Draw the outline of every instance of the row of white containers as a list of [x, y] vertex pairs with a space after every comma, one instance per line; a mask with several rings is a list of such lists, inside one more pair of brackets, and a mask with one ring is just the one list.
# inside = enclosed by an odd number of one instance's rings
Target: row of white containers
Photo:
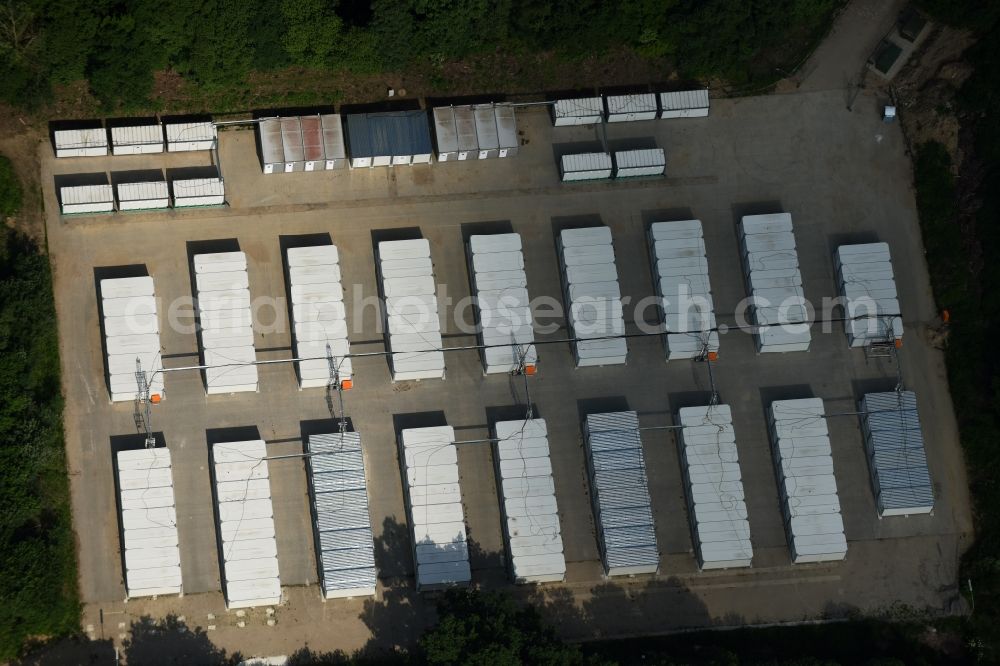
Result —
[[518, 153], [519, 141], [514, 107], [508, 104], [489, 104], [440, 107], [432, 109], [437, 150], [437, 158], [439, 162], [512, 157]]
[[908, 391], [866, 394], [860, 402], [861, 424], [879, 516], [890, 516], [931, 513], [934, 505], [934, 492], [930, 477], [918, 413], [915, 393]]
[[352, 379], [352, 363], [349, 357], [349, 344], [338, 249], [333, 245], [288, 248], [286, 253], [294, 338], [294, 356], [302, 360], [297, 362], [300, 388], [322, 387]]
[[162, 395], [164, 387], [157, 307], [152, 276], [104, 279], [100, 281], [101, 299], [108, 377], [108, 386], [112, 402], [133, 401], [140, 395], [140, 379], [137, 375], [140, 365], [143, 375], [141, 382], [149, 386], [149, 393]]
[[224, 592], [228, 609], [280, 604], [281, 594], [275, 529], [265, 441], [259, 440], [215, 443], [210, 447], [212, 459], [216, 506], [216, 515]]
[[429, 243], [425, 238], [417, 239], [379, 242], [377, 264], [384, 310], [384, 324], [390, 368], [393, 381], [445, 378], [445, 365], [435, 281]]
[[838, 247], [835, 256], [835, 268], [846, 317], [845, 330], [851, 347], [862, 347], [873, 343], [894, 342], [902, 339], [903, 328], [898, 297], [888, 243], [876, 243], [845, 245]]
[[327, 599], [375, 595], [377, 581], [364, 460], [360, 434], [353, 432], [310, 435], [307, 440], [306, 457], [311, 499], [316, 555], [323, 595]]
[[537, 353], [534, 343], [534, 332], [520, 235], [515, 233], [470, 236], [466, 248], [473, 293], [478, 315], [478, 341], [483, 347], [480, 352], [485, 374], [507, 373], [537, 364]]
[[572, 344], [577, 367], [626, 364], [627, 346], [624, 336], [625, 327], [621, 294], [610, 229], [602, 226], [596, 227], [561, 230], [557, 243], [565, 300], [568, 305], [568, 321], [574, 340]]
[[417, 590], [424, 591], [469, 584], [471, 580], [468, 545], [459, 481], [454, 429], [449, 426], [402, 429], [399, 441], [399, 453], [410, 523]]
[[222, 178], [175, 179], [168, 185], [167, 181], [150, 181], [130, 183], [88, 185], [66, 186], [59, 189], [60, 211], [64, 214], [110, 213], [116, 210], [127, 211], [164, 209], [172, 206], [176, 208], [221, 205], [225, 204], [225, 187]]
[[181, 594], [183, 589], [170, 451], [164, 447], [119, 451], [116, 456], [117, 480], [126, 592], [128, 598], [175, 594]]
[[[111, 155], [145, 154], [167, 152], [210, 150], [215, 146], [217, 139], [216, 127], [211, 121], [164, 123], [154, 121], [120, 126], [110, 127], [110, 140]], [[109, 154], [108, 130], [99, 126], [87, 128], [54, 130], [53, 135], [54, 150], [57, 158], [70, 157], [103, 156]]]
[[593, 511], [596, 524], [601, 555], [607, 576], [647, 574], [658, 572], [659, 557], [645, 465], [636, 411], [589, 414], [585, 420], [584, 437]]
[[707, 89], [661, 93], [646, 93], [557, 100], [552, 107], [552, 117], [555, 126], [595, 124], [603, 121], [614, 122], [690, 117], [706, 117], [709, 113], [709, 95]]
[[562, 581], [565, 577], [566, 567], [545, 421], [541, 419], [495, 422], [493, 429], [494, 463], [500, 492], [504, 534], [511, 578], [517, 583]]
[[586, 153], [563, 155], [560, 160], [560, 177], [563, 182], [571, 182], [609, 179], [613, 177], [618, 178], [665, 175], [665, 154], [663, 148], [618, 151], [614, 153]]
[[822, 400], [818, 398], [804, 399], [780, 400], [772, 402], [767, 414], [770, 438], [779, 488], [785, 527], [793, 563], [844, 560], [848, 551], [834, 471], [830, 439]]
[[691, 529], [701, 569], [719, 569], [751, 566], [753, 554], [741, 469], [739, 463], [731, 412], [729, 405], [712, 405], [681, 408], [678, 412], [679, 434], [677, 438]]
[[213, 394], [258, 391], [258, 375], [254, 345], [254, 335], [246, 256], [242, 251], [194, 255], [194, 265], [197, 291], [196, 312], [200, 320], [202, 355], [206, 393]]
[[777, 352], [808, 351], [811, 340], [811, 332], [792, 226], [791, 216], [787, 213], [744, 216], [739, 224], [739, 239], [744, 268], [744, 276], [751, 299], [751, 316], [756, 329], [754, 335], [758, 353]]
[[650, 258], [661, 317], [665, 330], [664, 339], [667, 360], [697, 358], [719, 350], [719, 335], [717, 329], [701, 220], [652, 223], [648, 231]]

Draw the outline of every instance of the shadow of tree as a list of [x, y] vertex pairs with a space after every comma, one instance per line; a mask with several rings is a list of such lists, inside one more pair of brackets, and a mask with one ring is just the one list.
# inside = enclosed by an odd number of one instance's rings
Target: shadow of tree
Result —
[[235, 665], [243, 659], [238, 652], [228, 656], [225, 650], [214, 645], [203, 630], [199, 627], [192, 629], [172, 614], [161, 620], [155, 620], [145, 615], [130, 626], [130, 637], [123, 642], [122, 654], [128, 664], [174, 664]]
[[20, 659], [11, 662], [12, 666], [62, 666], [67, 664], [92, 665], [115, 664], [115, 653], [113, 642], [108, 639], [90, 641], [80, 635], [38, 645], [29, 649], [29, 653]]

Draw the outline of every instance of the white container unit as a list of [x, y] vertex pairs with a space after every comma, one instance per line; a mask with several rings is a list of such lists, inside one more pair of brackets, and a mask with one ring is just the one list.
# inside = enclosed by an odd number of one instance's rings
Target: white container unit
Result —
[[183, 593], [179, 546], [170, 452], [164, 447], [118, 451], [117, 455], [118, 501], [121, 519], [124, 574], [127, 598], [147, 597]]
[[112, 153], [116, 155], [127, 155], [161, 153], [164, 151], [164, 142], [163, 127], [156, 121], [150, 123], [111, 127]]
[[[460, 159], [459, 152], [458, 132], [455, 117], [455, 107], [435, 107], [432, 112], [435, 131], [436, 156], [439, 162], [451, 161]], [[466, 152], [465, 159], [469, 156]]]
[[838, 247], [835, 256], [835, 267], [846, 317], [845, 329], [850, 347], [862, 347], [873, 343], [898, 341], [902, 339], [903, 327], [899, 302], [888, 244], [883, 242], [865, 244], [845, 245]]
[[553, 124], [557, 126], [582, 125], [600, 123], [604, 117], [604, 103], [601, 97], [566, 99], [556, 101], [552, 108]]
[[700, 566], [703, 570], [745, 567], [751, 566], [753, 554], [742, 479], [730, 409], [727, 404], [681, 408], [678, 413], [679, 432], [678, 442], [691, 528]]
[[832, 458], [832, 452], [822, 399], [818, 398], [772, 401], [768, 413], [769, 430], [786, 531], [793, 564], [841, 560], [846, 557], [847, 547]]
[[[287, 249], [288, 280], [290, 286], [295, 357], [307, 359], [297, 362], [300, 388], [328, 387], [337, 379], [341, 382], [352, 378], [353, 372], [349, 351], [349, 344], [338, 251], [335, 245], [316, 246], [292, 248]], [[337, 366], [331, 369], [331, 361]]]
[[501, 421], [494, 424], [494, 463], [500, 495], [510, 574], [515, 583], [544, 582], [560, 582], [565, 579], [566, 567], [545, 421], [541, 419], [514, 421]]
[[866, 394], [860, 402], [861, 421], [873, 487], [880, 517], [931, 513], [934, 505], [934, 492], [930, 477], [918, 413], [915, 394], [909, 391]]
[[277, 118], [271, 118], [257, 122], [257, 129], [263, 173], [267, 175], [285, 172], [285, 163], [281, 120]]
[[108, 385], [112, 402], [133, 401], [141, 395], [137, 372], [140, 365], [144, 375], [143, 382], [149, 386], [149, 393], [163, 395], [163, 374], [156, 301], [152, 276], [104, 279], [100, 281], [105, 349], [107, 355]]
[[639, 94], [614, 95], [605, 97], [608, 122], [624, 122], [656, 119], [658, 112], [656, 95], [649, 93]]
[[659, 117], [663, 119], [701, 117], [709, 116], [709, 91], [705, 89], [659, 93], [660, 111]]
[[61, 212], [65, 215], [73, 214], [106, 213], [114, 212], [115, 206], [115, 199], [112, 185], [108, 184], [86, 185], [61, 187], [59, 193]]
[[106, 129], [102, 126], [89, 128], [57, 130], [53, 131], [54, 150], [57, 158], [71, 157], [108, 156], [108, 139]]
[[400, 434], [400, 459], [406, 491], [406, 504], [410, 520], [417, 591], [425, 591], [468, 585], [471, 581], [467, 535], [460, 489], [454, 429], [449, 426], [404, 429]]
[[478, 316], [478, 339], [482, 346], [481, 355], [485, 374], [506, 373], [537, 365], [537, 352], [534, 342], [534, 333], [520, 235], [515, 233], [470, 236], [467, 251], [473, 290]]
[[223, 583], [227, 609], [243, 608], [278, 604], [281, 600], [280, 582], [266, 446], [263, 440], [238, 441], [211, 445], [216, 507], [216, 515]]
[[216, 146], [217, 140], [217, 128], [211, 121], [196, 121], [194, 122], [164, 122], [168, 152], [180, 152], [210, 150]]
[[224, 181], [220, 176], [211, 178], [181, 179], [170, 182], [173, 196], [173, 206], [177, 208], [207, 206], [219, 206], [225, 204], [225, 192]]
[[656, 573], [658, 569], [658, 551], [637, 414], [632, 411], [588, 415], [585, 420], [584, 437], [592, 503], [598, 534], [598, 539], [606, 574], [610, 576]]
[[347, 158], [342, 121], [339, 114], [325, 114], [320, 117], [323, 135], [324, 165], [326, 170], [340, 169], [347, 166]]
[[384, 327], [390, 357], [389, 362], [393, 381], [445, 378], [445, 362], [436, 294], [436, 287], [428, 240], [420, 239], [379, 242], [378, 271], [381, 283], [384, 308]]
[[283, 151], [284, 173], [303, 171], [306, 165], [301, 121], [299, 117], [280, 118], [281, 139]]
[[514, 107], [509, 104], [499, 104], [494, 106], [496, 125], [497, 125], [499, 148], [498, 157], [503, 158], [517, 156], [520, 144]]
[[500, 148], [496, 114], [493, 104], [474, 107], [474, 114], [478, 146], [478, 159], [498, 158]]
[[611, 154], [607, 153], [582, 153], [562, 156], [560, 162], [560, 178], [564, 182], [611, 179], [613, 171], [613, 164]]
[[118, 183], [117, 188], [118, 210], [125, 211], [150, 210], [169, 208], [170, 203], [169, 188], [167, 182], [163, 181], [153, 181], [129, 183]]
[[809, 317], [801, 279], [791, 216], [787, 213], [744, 216], [739, 226], [739, 232], [745, 279], [751, 299], [751, 312], [753, 323], [757, 328], [755, 335], [758, 353], [808, 351], [811, 339]]
[[610, 228], [602, 227], [566, 229], [561, 232], [557, 243], [563, 280], [565, 301], [568, 305], [567, 319], [574, 338], [579, 339], [573, 345], [577, 367], [625, 364], [627, 355], [623, 310]]
[[246, 255], [242, 251], [195, 255], [194, 260], [197, 291], [197, 313], [200, 319], [203, 364], [209, 366], [204, 371], [207, 394], [220, 394], [257, 391], [258, 385], [251, 302], [248, 281]]
[[719, 352], [719, 341], [704, 241], [701, 220], [672, 221], [651, 224], [648, 234], [651, 264], [660, 310], [661, 319], [665, 328], [664, 340], [667, 360], [701, 358], [708, 352]]
[[615, 178], [665, 175], [665, 154], [663, 148], [641, 149], [614, 152], [615, 172]]
[[376, 592], [376, 576], [373, 535], [370, 519], [365, 469], [360, 434], [352, 432], [310, 435], [306, 443], [307, 461], [320, 583], [325, 599], [373, 596]]

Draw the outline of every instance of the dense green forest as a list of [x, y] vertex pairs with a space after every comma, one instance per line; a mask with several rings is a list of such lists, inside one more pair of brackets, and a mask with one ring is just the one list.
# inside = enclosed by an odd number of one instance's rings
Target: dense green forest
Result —
[[[62, 405], [56, 324], [48, 261], [28, 239], [0, 223], [0, 508], [0, 652], [0, 661], [16, 654], [25, 638], [71, 633], [79, 629], [75, 559], [61, 423]], [[21, 204], [21, 191], [8, 159], [0, 157], [0, 217], [13, 216]]]
[[[91, 92], [109, 110], [143, 108], [153, 90], [155, 71], [172, 71], [206, 91], [246, 85], [249, 73], [295, 67], [321, 71], [347, 70], [361, 74], [431, 66], [483, 53], [551, 51], [570, 59], [627, 47], [644, 58], [660, 59], [688, 77], [722, 77], [738, 85], [777, 79], [779, 69], [797, 66], [805, 50], [822, 35], [841, 0], [444, 0], [178, 0], [166, 3], [149, 0], [8, 0], [0, 5], [0, 99], [22, 107], [36, 107], [52, 97], [54, 87], [85, 79]], [[289, 76], [288, 87], [303, 85]], [[663, 80], [671, 73], [665, 64]]]

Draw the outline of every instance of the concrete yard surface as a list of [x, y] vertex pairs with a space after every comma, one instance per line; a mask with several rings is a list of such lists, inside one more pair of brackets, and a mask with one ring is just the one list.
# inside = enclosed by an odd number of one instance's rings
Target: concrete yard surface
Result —
[[[223, 130], [218, 151], [229, 207], [62, 218], [53, 187], [54, 175], [163, 167], [162, 155], [55, 160], [43, 147], [42, 169], [66, 400], [65, 427], [86, 628], [115, 640], [140, 616], [182, 615], [220, 647], [247, 655], [289, 653], [306, 643], [315, 651], [406, 644], [430, 621], [433, 598], [416, 594], [395, 434], [404, 426], [447, 423], [461, 441], [487, 438], [491, 421], [523, 417], [528, 391], [536, 417], [546, 419], [567, 569], [566, 583], [518, 588], [508, 583], [492, 453], [488, 443], [459, 444], [458, 459], [474, 583], [535, 601], [568, 638], [658, 633], [685, 628], [839, 618], [850, 611], [879, 612], [901, 604], [942, 614], [966, 611], [957, 586], [958, 559], [973, 535], [966, 476], [941, 353], [931, 342], [936, 319], [915, 210], [910, 163], [899, 126], [881, 123], [878, 99], [863, 94], [849, 113], [839, 90], [713, 101], [709, 118], [615, 124], [605, 129], [611, 150], [658, 146], [667, 152], [666, 178], [562, 185], [556, 167], [560, 155], [600, 148], [601, 134], [593, 126], [554, 128], [542, 109], [517, 110], [523, 144], [517, 157], [504, 160], [263, 176], [251, 130]], [[603, 579], [588, 488], [581, 424], [587, 413], [635, 409], [643, 426], [670, 426], [679, 407], [707, 404], [711, 387], [705, 362], [666, 361], [660, 336], [629, 338], [627, 365], [576, 369], [569, 344], [540, 344], [536, 377], [483, 376], [477, 351], [447, 352], [447, 379], [392, 383], [384, 356], [353, 358], [354, 389], [344, 394], [344, 410], [363, 440], [380, 588], [376, 599], [320, 601], [304, 462], [295, 456], [269, 462], [283, 598], [268, 627], [265, 609], [227, 613], [220, 583], [208, 445], [254, 428], [272, 457], [301, 452], [303, 435], [334, 427], [339, 398], [323, 389], [299, 390], [293, 367], [286, 363], [259, 366], [260, 392], [207, 396], [198, 370], [166, 372], [164, 400], [152, 408], [152, 426], [172, 452], [184, 596], [124, 601], [110, 438], [137, 434], [132, 404], [108, 402], [95, 278], [137, 264], [155, 278], [165, 368], [198, 364], [198, 336], [168, 323], [172, 312], [189, 324], [190, 254], [238, 246], [247, 255], [250, 295], [278, 299], [258, 311], [257, 360], [291, 358], [282, 247], [327, 235], [339, 249], [352, 352], [384, 351], [377, 307], [351, 304], [377, 296], [374, 249], [377, 240], [418, 233], [429, 241], [440, 301], [460, 302], [471, 291], [462, 235], [507, 229], [521, 234], [529, 295], [562, 300], [555, 236], [561, 228], [601, 223], [611, 227], [621, 289], [634, 302], [655, 295], [645, 236], [651, 221], [702, 219], [717, 320], [729, 326], [745, 293], [736, 226], [742, 214], [782, 211], [791, 213], [805, 293], [814, 304], [838, 294], [831, 255], [840, 243], [882, 241], [890, 244], [906, 332], [898, 363], [848, 348], [842, 323], [815, 327], [809, 352], [757, 355], [750, 335], [735, 329], [724, 335], [713, 371], [720, 399], [732, 408], [754, 552], [752, 569], [699, 572], [694, 555], [674, 434], [666, 429], [643, 431], [642, 437], [660, 554], [660, 574], [624, 580]], [[822, 397], [828, 421], [848, 548], [846, 561], [791, 566], [764, 414], [772, 399]], [[898, 374], [917, 396], [936, 502], [932, 515], [878, 519], [855, 406], [862, 393], [895, 388]], [[444, 346], [474, 345], [475, 337], [459, 330], [452, 307], [441, 307]], [[547, 318], [554, 330], [536, 334], [539, 343], [568, 336], [565, 319]], [[639, 331], [632, 310], [626, 307], [627, 332]], [[205, 164], [205, 153], [191, 155], [190, 164]]]

